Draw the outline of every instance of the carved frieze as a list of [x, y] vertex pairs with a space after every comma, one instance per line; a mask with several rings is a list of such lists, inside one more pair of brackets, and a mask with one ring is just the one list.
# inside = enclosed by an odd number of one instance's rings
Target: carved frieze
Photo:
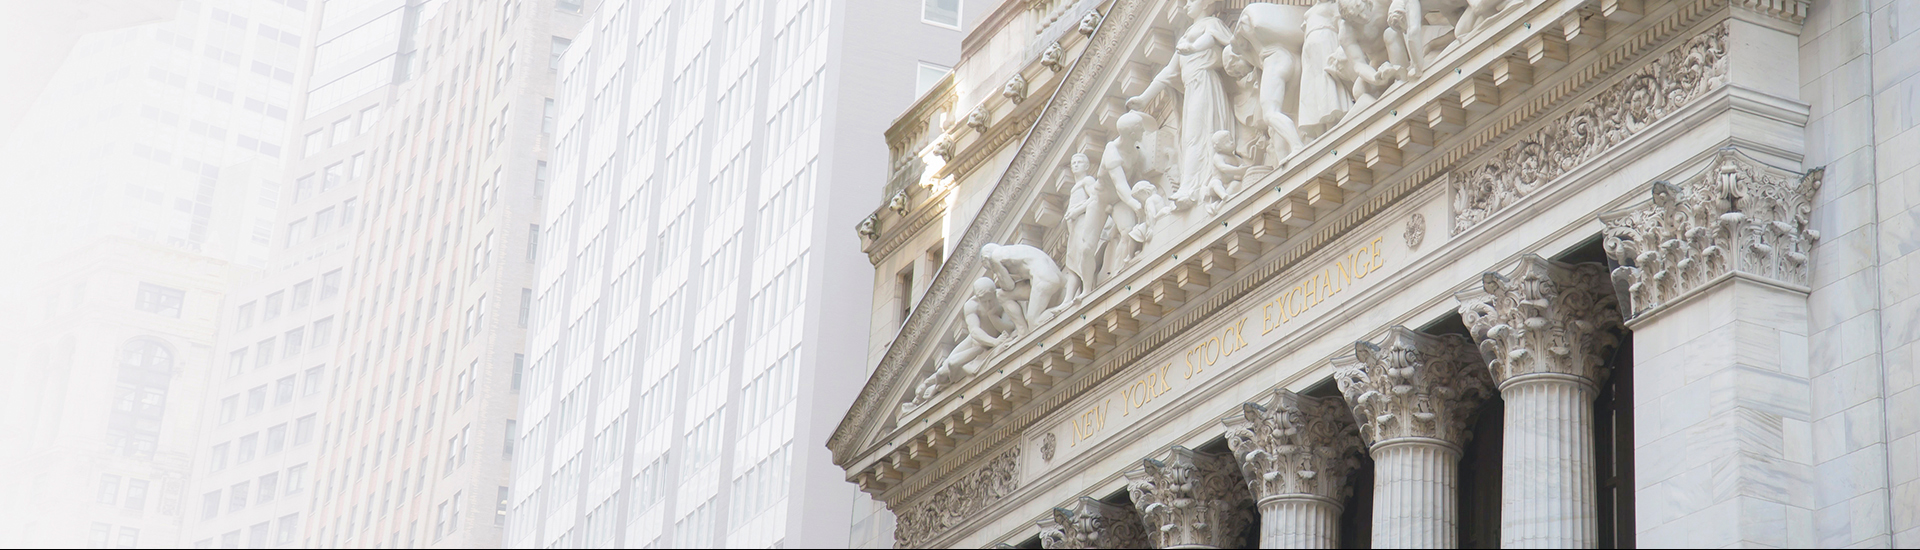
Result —
[[1401, 438], [1435, 439], [1457, 446], [1467, 442], [1469, 422], [1482, 401], [1491, 394], [1492, 384], [1477, 351], [1466, 337], [1455, 334], [1434, 336], [1400, 326], [1391, 327], [1383, 343], [1356, 342], [1355, 355], [1335, 360], [1335, 379], [1350, 406], [1361, 433], [1369, 446]]
[[1708, 168], [1680, 183], [1654, 182], [1651, 200], [1634, 207], [1602, 215], [1605, 251], [1621, 266], [1612, 270], [1613, 281], [1627, 292], [1622, 298], [1630, 319], [1679, 298], [1721, 276], [1735, 272], [1799, 287], [1808, 285], [1811, 250], [1820, 235], [1811, 225], [1812, 201], [1823, 180], [1823, 167], [1801, 174], [1770, 167], [1729, 148], [1718, 151]]
[[1141, 467], [1126, 473], [1129, 493], [1143, 520], [1154, 548], [1194, 547], [1239, 548], [1245, 526], [1252, 520], [1248, 493], [1244, 490], [1236, 462], [1231, 456], [1206, 454], [1175, 445], [1167, 455], [1166, 460], [1144, 459]]
[[1457, 294], [1462, 321], [1470, 328], [1496, 384], [1519, 376], [1544, 373], [1571, 375], [1595, 384], [1607, 378], [1605, 361], [1617, 343], [1615, 331], [1620, 322], [1614, 290], [1604, 265], [1593, 263], [1567, 264], [1528, 254], [1510, 274], [1484, 273], [1481, 287]]
[[1567, 172], [1623, 142], [1726, 82], [1727, 27], [1723, 22], [1695, 36], [1555, 120], [1499, 152], [1472, 165], [1447, 173], [1453, 199], [1454, 220], [1450, 232], [1457, 235], [1521, 200]]
[[1340, 399], [1303, 396], [1285, 389], [1276, 389], [1261, 403], [1244, 403], [1240, 414], [1222, 421], [1227, 428], [1226, 439], [1238, 461], [1242, 474], [1254, 496], [1262, 500], [1279, 495], [1304, 494], [1327, 498], [1337, 503], [1345, 499], [1346, 477], [1359, 463], [1360, 441], [1351, 414]]
[[1149, 544], [1145, 528], [1136, 510], [1131, 507], [1106, 503], [1083, 495], [1067, 508], [1053, 508], [1047, 517], [1038, 523], [1042, 547], [1050, 550], [1061, 549], [1114, 549], [1147, 548]]
[[904, 506], [893, 506], [898, 516], [895, 530], [896, 546], [902, 548], [924, 548], [928, 540], [952, 527], [986, 506], [1012, 493], [1020, 484], [1018, 469], [1020, 448], [1016, 445], [991, 460], [985, 465], [950, 485], [922, 499]]

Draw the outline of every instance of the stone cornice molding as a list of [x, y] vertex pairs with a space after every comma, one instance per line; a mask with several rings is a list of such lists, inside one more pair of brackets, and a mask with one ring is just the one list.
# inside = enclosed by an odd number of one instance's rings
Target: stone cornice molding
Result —
[[1469, 424], [1482, 401], [1492, 393], [1491, 381], [1476, 350], [1466, 337], [1455, 334], [1429, 335], [1400, 326], [1390, 328], [1383, 343], [1355, 342], [1355, 355], [1335, 360], [1334, 379], [1350, 405], [1363, 437], [1371, 448], [1401, 440], [1428, 440], [1459, 449], [1470, 437]]
[[[869, 262], [876, 265], [883, 259], [889, 257], [926, 227], [943, 218], [947, 211], [947, 203], [945, 199], [950, 193], [950, 188], [932, 194], [916, 206], [910, 208], [904, 216], [890, 216], [899, 223], [890, 224], [882, 230], [878, 230], [872, 238], [863, 238]], [[881, 214], [877, 211], [871, 219], [877, 223]]]
[[1453, 189], [1454, 219], [1449, 228], [1456, 236], [1554, 182], [1557, 178], [1634, 136], [1725, 83], [1727, 72], [1726, 52], [1727, 26], [1722, 24], [1689, 39], [1685, 45], [1672, 50], [1548, 124], [1495, 154], [1444, 175]]
[[1541, 374], [1570, 376], [1593, 388], [1608, 377], [1606, 360], [1618, 341], [1615, 333], [1621, 322], [1613, 287], [1605, 266], [1597, 263], [1566, 264], [1531, 254], [1524, 255], [1509, 274], [1484, 272], [1480, 287], [1457, 293], [1461, 318], [1471, 330], [1494, 381], [1501, 386], [1520, 378]]
[[1640, 318], [1666, 304], [1676, 302], [1730, 273], [1748, 276], [1805, 292], [1809, 280], [1810, 254], [1820, 235], [1811, 225], [1813, 199], [1823, 180], [1824, 167], [1800, 173], [1770, 166], [1749, 157], [1734, 148], [1723, 148], [1712, 158], [1709, 165], [1694, 176], [1677, 183], [1654, 181], [1650, 201], [1599, 216], [1605, 226], [1603, 244], [1608, 256], [1620, 265], [1611, 272], [1613, 282], [1624, 291], [1620, 297], [1628, 319]]
[[1240, 413], [1224, 420], [1227, 441], [1255, 498], [1262, 502], [1285, 495], [1320, 497], [1338, 506], [1347, 496], [1346, 476], [1359, 465], [1360, 441], [1351, 413], [1340, 399], [1303, 396], [1286, 389], [1276, 389], [1261, 403], [1244, 403]]
[[1135, 509], [1129, 506], [1111, 504], [1086, 496], [1081, 496], [1066, 508], [1057, 507], [1050, 510], [1047, 516], [1038, 522], [1041, 547], [1051, 550], [1064, 549], [1110, 549], [1149, 548], [1149, 542], [1144, 525]]
[[1244, 490], [1236, 461], [1231, 456], [1206, 454], [1175, 445], [1166, 454], [1166, 460], [1144, 459], [1140, 468], [1127, 472], [1128, 491], [1148, 532], [1148, 538], [1154, 548], [1202, 547], [1223, 548], [1239, 547], [1245, 526], [1253, 520], [1246, 505], [1251, 500]]

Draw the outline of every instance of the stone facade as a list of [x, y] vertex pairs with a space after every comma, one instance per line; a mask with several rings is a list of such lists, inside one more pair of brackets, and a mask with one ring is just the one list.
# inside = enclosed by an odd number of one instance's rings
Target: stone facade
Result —
[[[1911, 105], [1904, 66], [1868, 51], [1904, 51], [1906, 6], [1728, 0], [1311, 3], [1091, 0], [1006, 4], [968, 39], [1012, 46], [966, 52], [952, 87], [927, 97], [888, 133], [898, 169], [881, 206], [857, 228], [883, 287], [895, 267], [936, 246], [943, 265], [891, 339], [876, 343], [872, 376], [828, 445], [850, 479], [901, 516], [899, 545], [1101, 547], [1142, 535], [1154, 547], [1395, 547], [1896, 546], [1919, 525], [1913, 428], [1892, 415], [1911, 381], [1903, 274], [1912, 186], [1879, 171], [1905, 169], [1872, 149], [1905, 138]], [[1008, 444], [1026, 449], [995, 498], [941, 506], [952, 487], [1001, 462]], [[940, 522], [906, 521], [938, 509]]]

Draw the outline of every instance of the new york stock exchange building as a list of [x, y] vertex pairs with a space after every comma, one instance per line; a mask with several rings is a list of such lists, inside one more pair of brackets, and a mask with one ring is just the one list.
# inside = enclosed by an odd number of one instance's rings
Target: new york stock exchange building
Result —
[[1920, 406], [1912, 398], [1916, 277], [1894, 260], [1920, 246], [1920, 183], [1897, 175], [1920, 160], [1920, 137], [1906, 139], [1920, 108], [1904, 79], [1920, 69], [1920, 49], [1886, 10], [1920, 11], [1913, 3], [1766, 0], [1001, 0], [969, 31], [961, 63], [887, 132], [893, 170], [875, 211], [856, 227], [876, 274], [870, 378], [828, 445], [847, 477], [895, 516], [896, 546], [1041, 548], [1690, 547], [1919, 547]]

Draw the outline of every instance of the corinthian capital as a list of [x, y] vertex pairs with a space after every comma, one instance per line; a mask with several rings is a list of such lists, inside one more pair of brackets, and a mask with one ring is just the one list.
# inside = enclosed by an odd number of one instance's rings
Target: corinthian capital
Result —
[[1605, 227], [1603, 246], [1610, 257], [1621, 265], [1612, 272], [1614, 281], [1628, 290], [1623, 299], [1628, 319], [1636, 317], [1664, 304], [1678, 300], [1732, 272], [1804, 288], [1808, 283], [1811, 249], [1820, 236], [1810, 223], [1814, 196], [1823, 181], [1823, 167], [1801, 174], [1772, 167], [1747, 157], [1731, 147], [1719, 151], [1709, 168], [1679, 183], [1655, 182], [1649, 202], [1599, 216]]
[[1491, 272], [1483, 273], [1482, 288], [1466, 290], [1456, 295], [1463, 322], [1470, 328], [1495, 382], [1500, 385], [1516, 377], [1534, 374], [1571, 375], [1594, 385], [1607, 377], [1605, 360], [1617, 342], [1613, 330], [1621, 322], [1614, 291], [1605, 266], [1597, 263], [1567, 264], [1529, 254], [1507, 275]]
[[1153, 548], [1195, 547], [1232, 548], [1240, 545], [1244, 528], [1252, 518], [1244, 505], [1248, 499], [1234, 459], [1229, 456], [1200, 453], [1180, 446], [1174, 446], [1164, 461], [1150, 458], [1143, 460], [1142, 467], [1125, 473], [1131, 498], [1143, 521]]
[[1357, 428], [1343, 402], [1336, 398], [1319, 398], [1300, 395], [1285, 389], [1276, 389], [1261, 403], [1244, 403], [1240, 414], [1222, 421], [1227, 428], [1226, 439], [1239, 463], [1243, 477], [1258, 499], [1290, 494], [1322, 497], [1337, 504], [1344, 500], [1347, 476], [1358, 463], [1358, 454], [1361, 450]]
[[1138, 514], [1133, 508], [1104, 502], [1090, 497], [1082, 496], [1067, 508], [1053, 508], [1048, 517], [1038, 522], [1042, 547], [1048, 549], [1106, 549], [1145, 548], [1148, 544], [1146, 532]]
[[1369, 446], [1404, 438], [1433, 439], [1457, 447], [1466, 442], [1468, 423], [1483, 399], [1491, 394], [1491, 382], [1480, 358], [1466, 337], [1454, 334], [1433, 336], [1395, 325], [1381, 344], [1355, 342], [1355, 355], [1335, 360], [1335, 379], [1361, 428], [1360, 432]]

